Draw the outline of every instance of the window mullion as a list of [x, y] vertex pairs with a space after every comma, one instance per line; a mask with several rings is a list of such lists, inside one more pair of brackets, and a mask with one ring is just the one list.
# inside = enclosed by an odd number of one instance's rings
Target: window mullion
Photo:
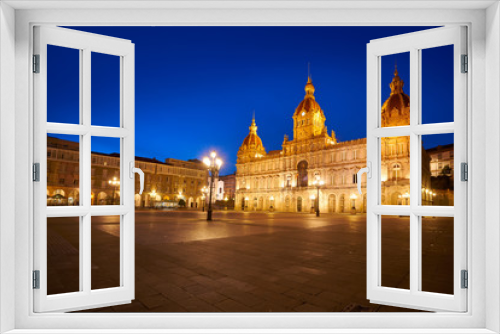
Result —
[[[83, 287], [82, 291], [90, 294], [91, 290], [91, 220], [90, 209], [92, 204], [91, 183], [91, 134], [88, 130], [82, 137], [81, 154], [82, 154], [81, 165], [81, 182], [83, 189], [82, 195], [84, 207], [88, 210], [82, 219], [80, 251], [81, 270], [80, 275]], [[81, 77], [81, 82], [82, 86], [80, 90], [82, 124], [89, 130], [91, 126], [91, 52], [89, 48], [82, 50]]]
[[410, 127], [411, 131], [410, 136], [410, 209], [412, 213], [410, 215], [410, 289], [411, 293], [416, 293], [419, 289], [421, 268], [420, 263], [420, 244], [419, 217], [415, 215], [414, 210], [420, 202], [421, 175], [421, 143], [420, 136], [414, 131], [420, 122], [421, 96], [421, 86], [420, 69], [421, 55], [420, 50], [415, 48], [410, 51], [410, 95], [412, 98], [412, 102], [410, 110]]

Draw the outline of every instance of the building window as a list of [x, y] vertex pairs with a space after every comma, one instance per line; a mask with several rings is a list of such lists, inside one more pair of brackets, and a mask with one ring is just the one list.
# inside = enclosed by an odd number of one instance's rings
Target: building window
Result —
[[397, 163], [392, 166], [392, 172], [391, 179], [395, 181], [397, 181], [401, 176], [401, 165], [398, 163]]
[[297, 186], [300, 187], [307, 187], [308, 185], [308, 165], [307, 161], [303, 160], [298, 165], [298, 182]]

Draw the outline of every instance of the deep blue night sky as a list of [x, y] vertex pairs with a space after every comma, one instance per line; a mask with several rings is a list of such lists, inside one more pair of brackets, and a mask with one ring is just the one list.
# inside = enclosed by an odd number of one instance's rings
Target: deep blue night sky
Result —
[[[223, 173], [233, 173], [238, 148], [247, 134], [254, 109], [259, 134], [267, 151], [280, 149], [284, 134], [293, 135], [292, 113], [303, 98], [309, 61], [317, 101], [325, 112], [328, 131], [335, 130], [340, 141], [366, 137], [366, 44], [371, 40], [425, 29], [429, 27], [77, 27], [71, 28], [126, 39], [135, 43], [136, 61], [136, 155], [161, 159], [169, 157], [181, 159], [201, 158], [214, 148], [225, 161]], [[423, 123], [453, 121], [453, 78], [451, 57], [452, 46], [423, 51]], [[53, 47], [49, 50], [48, 121], [78, 122], [78, 52]], [[92, 58], [92, 121], [94, 125], [118, 126], [118, 58], [113, 56], [94, 54]], [[403, 55], [383, 57], [382, 100], [388, 98], [396, 59], [400, 76], [405, 83], [404, 91], [409, 95], [409, 56]], [[115, 153], [120, 146], [106, 145], [104, 141], [93, 141], [92, 151]], [[424, 147], [429, 147], [453, 142], [452, 136], [446, 135], [438, 139], [424, 139]]]

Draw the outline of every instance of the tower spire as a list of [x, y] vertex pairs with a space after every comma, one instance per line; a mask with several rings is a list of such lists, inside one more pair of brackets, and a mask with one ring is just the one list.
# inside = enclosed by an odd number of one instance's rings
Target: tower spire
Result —
[[251, 126], [249, 127], [250, 133], [256, 134], [257, 130], [257, 128], [255, 120], [255, 110], [253, 110], [253, 114]]
[[397, 62], [395, 65], [394, 76], [391, 83], [390, 82], [391, 94], [399, 94], [403, 93], [403, 91], [404, 81], [399, 77], [397, 67]]

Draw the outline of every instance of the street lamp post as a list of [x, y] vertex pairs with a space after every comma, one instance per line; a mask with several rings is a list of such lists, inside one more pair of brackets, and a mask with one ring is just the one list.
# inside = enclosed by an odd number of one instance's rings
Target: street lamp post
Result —
[[113, 180], [109, 180], [108, 182], [109, 184], [114, 186], [113, 195], [113, 206], [115, 203], [115, 195], [117, 186], [121, 185], [120, 184], [120, 181], [116, 179], [116, 177], [115, 176]]
[[207, 216], [207, 221], [211, 221], [212, 219], [212, 195], [213, 191], [214, 179], [220, 170], [220, 169], [222, 165], [222, 161], [220, 158], [216, 158], [216, 152], [212, 151], [210, 155], [211, 159], [207, 157], [206, 156], [203, 160], [204, 164], [206, 165], [210, 173], [210, 187], [209, 200]]
[[320, 191], [319, 193], [320, 188], [324, 185], [324, 181], [320, 180], [319, 176], [313, 181], [313, 185], [316, 187], [317, 191], [316, 200], [317, 201], [316, 206], [316, 216], [319, 217], [320, 215], [320, 210], [319, 206], [320, 200]]
[[356, 214], [356, 201], [357, 197], [354, 193], [350, 195], [351, 203], [351, 214]]
[[202, 191], [202, 202], [203, 200], [202, 208], [202, 212], [206, 211], [205, 210], [205, 205], [206, 195], [208, 191], [208, 188], [205, 186], [204, 186], [201, 191]]
[[150, 207], [154, 207], [154, 202], [156, 199], [156, 192], [157, 191], [153, 190], [150, 195]]

